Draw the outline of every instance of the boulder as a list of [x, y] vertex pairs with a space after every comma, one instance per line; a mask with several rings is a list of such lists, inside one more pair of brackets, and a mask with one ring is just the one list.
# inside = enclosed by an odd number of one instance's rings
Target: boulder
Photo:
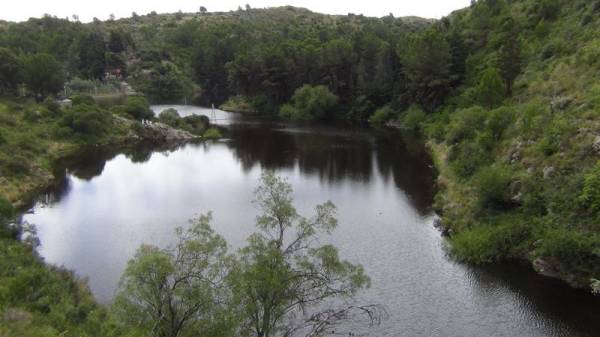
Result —
[[533, 261], [533, 267], [536, 272], [545, 276], [553, 278], [560, 278], [560, 273], [557, 267], [552, 264], [549, 262], [541, 258], [538, 258]]
[[593, 142], [592, 147], [594, 151], [598, 154], [600, 154], [600, 135], [598, 136], [596, 136]]
[[141, 126], [138, 131], [138, 135], [143, 139], [159, 142], [166, 142], [187, 141], [192, 140], [198, 138], [189, 132], [182, 130], [176, 129], [168, 125], [161, 123], [155, 122], [151, 122], [145, 121]]
[[549, 167], [544, 167], [543, 172], [543, 178], [546, 179], [551, 177], [554, 173], [555, 172], [555, 168], [552, 166], [547, 166]]

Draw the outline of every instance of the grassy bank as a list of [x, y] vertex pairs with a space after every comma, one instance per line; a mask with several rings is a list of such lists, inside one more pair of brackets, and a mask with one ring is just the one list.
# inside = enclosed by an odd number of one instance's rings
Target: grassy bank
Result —
[[[53, 180], [52, 163], [56, 160], [75, 152], [83, 146], [113, 144], [124, 141], [129, 129], [119, 124], [113, 124], [109, 113], [93, 106], [84, 116], [74, 118], [73, 111], [60, 108], [56, 103], [49, 101], [45, 104], [27, 100], [15, 101], [5, 100], [0, 103], [0, 169], [2, 173], [0, 180], [0, 195], [15, 205], [20, 206], [36, 191], [47, 186]], [[71, 110], [81, 109], [79, 104]], [[97, 121], [89, 120], [97, 117]]]
[[[132, 99], [120, 106], [115, 106], [109, 110], [101, 108], [88, 96], [74, 97], [72, 106], [62, 107], [50, 99], [40, 103], [30, 99], [0, 99], [0, 332], [0, 336], [115, 336], [122, 334], [105, 307], [96, 303], [85, 281], [78, 278], [73, 272], [46, 264], [36, 251], [37, 241], [34, 228], [19, 223], [18, 212], [30, 202], [34, 196], [52, 185], [56, 180], [53, 174], [57, 162], [72, 156], [85, 149], [93, 149], [100, 156], [107, 147], [116, 148], [130, 146], [140, 142], [150, 142], [161, 145], [168, 141], [186, 140], [194, 136], [186, 131], [175, 129], [163, 124], [140, 123], [137, 118], [149, 118], [152, 114], [147, 103], [141, 98]], [[219, 136], [210, 131], [205, 138]], [[207, 125], [201, 131], [205, 133]]]

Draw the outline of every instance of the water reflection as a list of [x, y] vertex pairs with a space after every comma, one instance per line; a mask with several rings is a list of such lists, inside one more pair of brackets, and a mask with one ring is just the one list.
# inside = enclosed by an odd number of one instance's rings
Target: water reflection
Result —
[[342, 128], [330, 126], [301, 126], [289, 127], [265, 123], [255, 125], [233, 126], [228, 134], [231, 139], [228, 145], [239, 160], [244, 170], [248, 171], [259, 165], [263, 168], [274, 170], [297, 167], [302, 174], [317, 175], [322, 183], [334, 183], [348, 179], [366, 184], [373, 181], [374, 170], [385, 179], [392, 177], [396, 185], [408, 195], [416, 208], [424, 215], [430, 208], [434, 192], [434, 177], [430, 161], [421, 141], [416, 135], [402, 134], [394, 130], [380, 130], [374, 133], [361, 128]]
[[68, 267], [88, 279], [93, 292], [100, 301], [109, 302], [126, 263], [141, 243], [167, 245], [173, 238], [173, 228], [202, 213], [213, 210], [215, 230], [226, 237], [232, 247], [240, 247], [254, 230], [253, 220], [258, 210], [249, 202], [262, 169], [270, 169], [287, 178], [293, 186], [299, 211], [306, 214], [318, 203], [331, 199], [338, 207], [340, 226], [329, 240], [339, 247], [342, 257], [364, 265], [373, 282], [372, 287], [361, 295], [361, 302], [385, 304], [390, 314], [390, 319], [371, 333], [376, 336], [593, 336], [600, 328], [600, 301], [555, 282], [544, 279], [525, 268], [499, 266], [474, 268], [449, 260], [443, 251], [444, 241], [432, 225], [433, 174], [430, 161], [415, 136], [391, 131], [370, 131], [355, 128], [292, 126], [246, 120], [228, 126], [227, 140], [161, 149], [142, 147], [124, 149], [119, 153], [94, 149], [65, 161], [56, 169], [64, 176], [50, 202], [38, 202], [24, 220], [37, 225], [41, 242], [40, 253], [48, 262]]

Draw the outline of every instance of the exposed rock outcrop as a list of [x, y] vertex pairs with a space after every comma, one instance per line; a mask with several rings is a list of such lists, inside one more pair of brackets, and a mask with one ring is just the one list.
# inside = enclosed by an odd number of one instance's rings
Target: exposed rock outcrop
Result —
[[137, 134], [143, 139], [160, 142], [170, 142], [187, 141], [192, 140], [198, 138], [195, 136], [189, 132], [182, 130], [176, 129], [168, 125], [162, 123], [154, 122], [144, 122], [141, 126], [137, 128]]
[[174, 128], [166, 124], [158, 122], [146, 121], [139, 122], [118, 116], [114, 117], [116, 123], [124, 125], [131, 129], [127, 137], [133, 140], [148, 141], [159, 143], [184, 142], [200, 138], [194, 135], [190, 132]]

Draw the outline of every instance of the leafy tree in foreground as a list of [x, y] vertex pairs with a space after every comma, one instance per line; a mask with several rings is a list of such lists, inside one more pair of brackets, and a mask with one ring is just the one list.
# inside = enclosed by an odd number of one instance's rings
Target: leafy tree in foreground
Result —
[[227, 296], [224, 280], [228, 272], [227, 243], [210, 228], [211, 215], [209, 214], [200, 217], [189, 230], [177, 229], [178, 242], [175, 246], [163, 249], [154, 246], [144, 245], [139, 248], [135, 256], [129, 263], [121, 280], [120, 289], [115, 302], [115, 308], [127, 325], [135, 327], [143, 336], [171, 337], [184, 336], [210, 336], [233, 335], [223, 330], [232, 328], [235, 324], [229, 324], [223, 305]]
[[330, 201], [316, 207], [316, 214], [310, 219], [300, 216], [292, 204], [292, 188], [288, 182], [270, 172], [262, 174], [260, 186], [255, 191], [256, 198], [255, 202], [263, 213], [257, 217], [257, 226], [260, 231], [252, 235], [248, 240], [248, 246], [240, 250], [241, 260], [232, 277], [233, 287], [241, 312], [242, 334], [259, 337], [304, 335], [309, 336], [321, 335], [331, 330], [332, 326], [359, 313], [364, 313], [373, 318], [377, 319], [378, 308], [373, 306], [363, 307], [344, 306], [338, 309], [331, 308], [333, 301], [346, 299], [350, 299], [362, 288], [369, 286], [370, 282], [362, 267], [340, 259], [337, 249], [331, 245], [318, 245], [318, 239], [321, 234], [329, 234], [337, 225], [335, 214], [335, 207]]
[[329, 233], [336, 227], [335, 206], [330, 202], [317, 206], [315, 215], [309, 219], [298, 215], [292, 203], [291, 186], [283, 179], [269, 172], [262, 174], [260, 186], [256, 190], [256, 203], [262, 211], [256, 222], [259, 231], [248, 238], [248, 245], [240, 250], [236, 258], [227, 254], [227, 243], [210, 228], [211, 214], [201, 217], [187, 230], [177, 229], [178, 242], [175, 246], [162, 249], [144, 244], [129, 263], [122, 277], [115, 303], [115, 311], [122, 320], [124, 330], [132, 329], [134, 335], [165, 337], [194, 336], [247, 336], [258, 337], [281, 336], [320, 336], [328, 334], [336, 327], [336, 333], [341, 332], [340, 322], [351, 319], [366, 318], [370, 324], [379, 322], [383, 312], [377, 305], [355, 306], [349, 303], [360, 289], [368, 287], [370, 282], [362, 267], [340, 259], [337, 249], [331, 245], [318, 245], [320, 234]]
[[61, 64], [51, 55], [43, 53], [39, 53], [28, 57], [25, 62], [24, 75], [27, 86], [32, 91], [38, 96], [44, 97], [50, 94], [56, 93], [62, 89], [65, 81], [65, 76]]

